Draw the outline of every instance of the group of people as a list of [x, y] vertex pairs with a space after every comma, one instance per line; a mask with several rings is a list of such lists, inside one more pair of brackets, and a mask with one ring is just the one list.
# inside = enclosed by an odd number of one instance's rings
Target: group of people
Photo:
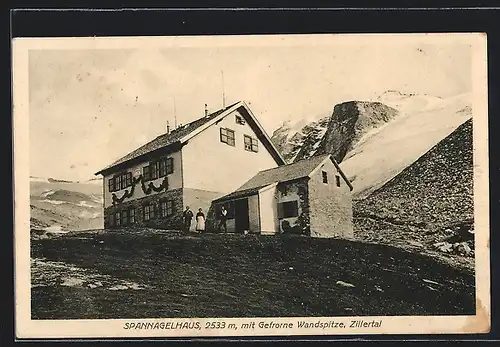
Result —
[[[189, 206], [187, 206], [183, 213], [183, 231], [187, 233], [190, 229], [194, 215]], [[196, 215], [196, 225], [195, 230], [200, 233], [205, 231], [205, 223], [206, 219], [202, 209], [200, 207]], [[227, 210], [222, 205], [219, 215], [219, 220], [218, 231], [221, 232], [223, 228], [225, 233], [227, 233]]]

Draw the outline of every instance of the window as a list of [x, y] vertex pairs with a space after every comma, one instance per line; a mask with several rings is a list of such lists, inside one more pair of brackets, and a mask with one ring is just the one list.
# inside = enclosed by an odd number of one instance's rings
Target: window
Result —
[[144, 180], [151, 180], [151, 176], [150, 167], [148, 164], [148, 166], [144, 166], [143, 169], [143, 176]]
[[127, 225], [128, 223], [128, 212], [129, 211], [125, 210], [121, 212], [121, 220], [122, 218], [121, 224], [123, 225]]
[[121, 219], [120, 212], [116, 212], [115, 215], [115, 219], [116, 225], [117, 227], [121, 225]]
[[109, 192], [114, 192], [115, 190], [115, 183], [114, 178], [111, 178], [108, 180], [108, 184]]
[[322, 171], [322, 175], [323, 183], [327, 184], [328, 182], [328, 176], [326, 171]]
[[109, 228], [110, 227], [114, 227], [114, 214], [110, 214], [108, 217]]
[[160, 177], [160, 161], [158, 161], [151, 164], [150, 163], [150, 167], [152, 167], [152, 173], [151, 177], [152, 179], [156, 179]]
[[128, 173], [124, 173], [116, 175], [111, 179], [108, 182], [108, 184], [110, 191], [118, 191], [122, 189], [124, 189], [130, 186], [132, 186], [132, 174], [133, 173], [129, 172]]
[[258, 140], [251, 137], [247, 135], [244, 135], [244, 144], [245, 150], [254, 152], [258, 152]]
[[115, 175], [115, 189], [118, 190], [122, 189], [121, 184], [122, 177], [121, 175], [117, 175], [116, 177]]
[[341, 186], [340, 176], [336, 175], [336, 186], [339, 187]]
[[173, 200], [164, 200], [160, 202], [160, 217], [167, 217], [173, 215]]
[[289, 201], [281, 203], [278, 203], [278, 217], [279, 219], [286, 218], [297, 217], [298, 215], [298, 201], [294, 200], [296, 201]]
[[235, 146], [235, 135], [234, 131], [229, 129], [221, 128], [220, 131], [220, 141], [229, 145], [234, 146]]
[[144, 220], [147, 221], [152, 219], [156, 217], [155, 216], [154, 205], [145, 205], [144, 208]]
[[173, 173], [173, 158], [163, 158], [159, 160], [151, 163], [150, 163], [149, 167], [152, 168], [151, 177], [151, 179], [155, 179], [166, 176], [167, 175]]
[[241, 125], [245, 125], [246, 123], [244, 119], [241, 115], [236, 115], [235, 118], [236, 123]]
[[129, 172], [127, 173], [126, 174], [126, 187], [128, 187], [132, 186], [132, 174], [133, 173]]
[[133, 208], [128, 211], [129, 217], [129, 224], [134, 224], [135, 222], [135, 209]]
[[166, 174], [172, 174], [174, 170], [174, 167], [173, 158], [167, 158], [166, 161]]

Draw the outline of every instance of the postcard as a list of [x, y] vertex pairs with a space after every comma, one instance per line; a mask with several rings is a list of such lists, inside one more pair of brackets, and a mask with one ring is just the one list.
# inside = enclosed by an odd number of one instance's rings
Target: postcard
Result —
[[482, 33], [442, 33], [438, 34], [351, 34], [53, 38], [18, 38], [13, 40], [13, 129], [15, 208], [15, 272], [16, 332], [17, 338], [208, 337], [319, 335], [485, 333], [490, 331], [488, 120], [486, 35]]

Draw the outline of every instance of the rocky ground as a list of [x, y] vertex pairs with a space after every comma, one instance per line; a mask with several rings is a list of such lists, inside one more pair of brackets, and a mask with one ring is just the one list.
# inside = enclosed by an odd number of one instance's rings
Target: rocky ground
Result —
[[422, 252], [437, 252], [448, 255], [449, 258], [473, 268], [474, 248], [473, 172], [472, 129], [472, 118], [459, 127], [452, 133], [415, 162], [367, 198], [354, 202], [354, 214], [358, 238], [373, 242], [397, 244], [405, 248], [420, 248]]

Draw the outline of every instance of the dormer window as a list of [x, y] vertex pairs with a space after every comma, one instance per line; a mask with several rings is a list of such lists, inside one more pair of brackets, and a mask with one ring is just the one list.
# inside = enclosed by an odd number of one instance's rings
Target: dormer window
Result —
[[225, 128], [221, 128], [220, 131], [220, 141], [227, 144], [231, 146], [235, 146], [235, 133], [233, 130]]

